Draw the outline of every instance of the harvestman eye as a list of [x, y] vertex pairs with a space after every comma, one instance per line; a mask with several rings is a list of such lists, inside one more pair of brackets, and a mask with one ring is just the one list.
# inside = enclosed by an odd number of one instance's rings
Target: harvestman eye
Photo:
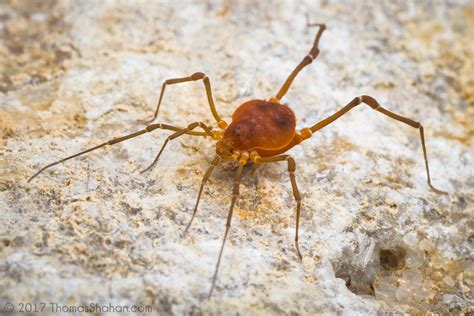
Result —
[[215, 286], [225, 244], [230, 229], [234, 206], [239, 198], [239, 189], [243, 168], [246, 164], [252, 162], [256, 164], [276, 162], [286, 162], [294, 197], [296, 201], [296, 220], [295, 247], [298, 257], [302, 259], [298, 241], [301, 200], [295, 177], [296, 164], [293, 158], [285, 152], [309, 138], [316, 132], [327, 126], [360, 104], [368, 105], [372, 109], [390, 118], [414, 128], [419, 131], [425, 166], [428, 186], [437, 193], [446, 194], [432, 186], [430, 175], [423, 126], [418, 122], [390, 111], [380, 106], [374, 98], [364, 95], [356, 97], [346, 105], [332, 115], [311, 126], [297, 130], [295, 114], [289, 106], [279, 103], [288, 91], [293, 81], [300, 71], [315, 60], [320, 52], [318, 46], [322, 34], [326, 28], [324, 24], [313, 24], [319, 27], [313, 45], [308, 53], [291, 73], [275, 96], [268, 99], [255, 99], [245, 102], [236, 109], [232, 116], [232, 121], [229, 126], [219, 115], [214, 104], [209, 78], [203, 73], [197, 72], [187, 77], [168, 79], [163, 83], [155, 111], [152, 119], [145, 122], [150, 123], [157, 118], [166, 87], [170, 85], [187, 82], [201, 80], [204, 85], [210, 109], [217, 125], [217, 129], [212, 129], [202, 122], [194, 122], [185, 127], [178, 127], [166, 124], [152, 124], [140, 131], [113, 139], [45, 166], [28, 179], [28, 183], [45, 170], [53, 166], [103, 147], [119, 143], [158, 129], [173, 131], [166, 139], [153, 162], [141, 172], [149, 171], [158, 161], [168, 142], [184, 135], [203, 137], [210, 136], [216, 143], [216, 155], [203, 177], [192, 216], [185, 229], [184, 234], [188, 231], [197, 212], [204, 186], [215, 168], [223, 161], [235, 161], [238, 165], [234, 180], [232, 198], [226, 221], [225, 231], [212, 280], [209, 296], [211, 296]]

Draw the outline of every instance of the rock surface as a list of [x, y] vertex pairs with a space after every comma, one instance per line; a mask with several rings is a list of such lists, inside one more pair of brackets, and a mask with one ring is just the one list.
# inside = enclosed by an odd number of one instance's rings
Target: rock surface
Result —
[[[4, 1], [0, 2], [1, 58], [0, 149], [0, 309], [7, 303], [44, 302], [68, 307], [88, 304], [149, 306], [159, 314], [284, 314], [406, 312], [473, 313], [474, 101], [473, 47], [474, 9], [470, 1], [425, 2], [362, 4], [357, 1], [311, 3], [195, 2], [115, 1]], [[301, 128], [328, 116], [360, 94], [373, 95], [385, 108], [424, 123], [433, 184], [450, 194], [438, 195], [427, 187], [418, 131], [361, 106], [291, 151], [297, 162], [297, 180], [303, 198], [300, 241], [304, 259], [301, 263], [294, 252], [294, 201], [284, 163], [246, 167], [214, 297], [206, 299], [223, 233], [235, 167], [231, 164], [218, 167], [205, 189], [199, 212], [187, 236], [180, 238], [195, 202], [202, 175], [214, 156], [214, 142], [188, 136], [172, 141], [154, 170], [143, 175], [137, 172], [151, 162], [168, 133], [158, 131], [53, 167], [28, 184], [26, 179], [46, 164], [112, 138], [141, 129], [140, 119], [151, 117], [163, 80], [203, 71], [209, 76], [218, 110], [227, 120], [238, 105], [251, 98], [271, 98], [298, 62], [308, 52], [317, 28], [306, 26], [306, 14], [311, 22], [327, 23], [318, 59], [300, 73], [284, 100], [295, 110]], [[214, 125], [201, 81], [168, 87], [157, 122], [184, 126], [197, 120]]]

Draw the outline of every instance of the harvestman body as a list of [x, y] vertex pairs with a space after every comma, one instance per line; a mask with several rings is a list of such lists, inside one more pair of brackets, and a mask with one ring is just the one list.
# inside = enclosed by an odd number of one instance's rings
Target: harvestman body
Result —
[[[438, 193], [445, 193], [434, 188], [431, 183], [424, 136], [423, 126], [418, 122], [384, 109], [374, 98], [364, 95], [355, 98], [341, 109], [332, 115], [311, 126], [296, 130], [296, 118], [294, 112], [286, 105], [280, 103], [281, 98], [285, 95], [296, 76], [303, 68], [311, 63], [319, 54], [318, 44], [321, 36], [326, 28], [324, 24], [316, 24], [319, 28], [311, 49], [289, 76], [275, 97], [265, 100], [257, 99], [246, 102], [239, 106], [233, 114], [231, 125], [227, 124], [218, 114], [213, 100], [209, 78], [203, 73], [199, 72], [187, 77], [166, 80], [162, 86], [157, 106], [153, 117], [148, 123], [156, 119], [165, 90], [166, 86], [191, 81], [203, 80], [211, 112], [217, 123], [218, 129], [211, 129], [202, 122], [194, 122], [186, 128], [177, 127], [165, 124], [151, 124], [143, 130], [105, 142], [99, 145], [45, 166], [31, 177], [28, 182], [46, 169], [50, 167], [97, 149], [124, 141], [157, 129], [169, 130], [174, 132], [166, 139], [154, 161], [142, 173], [151, 169], [157, 162], [168, 142], [184, 135], [211, 137], [216, 143], [216, 156], [207, 170], [203, 178], [191, 219], [183, 232], [187, 232], [196, 214], [204, 185], [211, 175], [215, 167], [225, 160], [236, 161], [238, 165], [235, 177], [231, 202], [228, 213], [225, 231], [210, 289], [209, 296], [213, 293], [225, 243], [230, 228], [234, 206], [239, 196], [239, 188], [243, 167], [250, 161], [256, 164], [282, 161], [286, 161], [296, 204], [296, 224], [295, 245], [298, 256], [302, 259], [298, 243], [298, 239], [301, 199], [295, 178], [295, 160], [289, 155], [282, 154], [310, 137], [316, 132], [330, 124], [358, 105], [363, 103], [375, 110], [389, 117], [419, 130], [427, 177], [429, 187]], [[193, 131], [199, 127], [203, 131]]]

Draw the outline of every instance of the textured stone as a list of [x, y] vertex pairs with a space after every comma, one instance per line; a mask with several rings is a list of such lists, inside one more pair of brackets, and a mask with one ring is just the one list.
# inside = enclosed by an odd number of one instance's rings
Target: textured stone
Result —
[[[239, 1], [171, 4], [152, 1], [4, 1], [0, 3], [0, 91], [0, 210], [0, 307], [7, 302], [44, 302], [65, 305], [103, 304], [152, 306], [154, 312], [165, 314], [312, 314], [320, 312], [348, 312], [362, 314], [380, 312], [472, 312], [473, 279], [474, 113], [473, 47], [474, 9], [469, 1], [393, 3], [385, 0], [371, 5], [356, 1], [311, 3]], [[418, 131], [361, 106], [290, 151], [297, 163], [297, 180], [303, 198], [300, 243], [304, 258], [300, 263], [294, 249], [294, 201], [284, 163], [246, 167], [214, 297], [206, 299], [223, 233], [235, 167], [229, 163], [217, 169], [206, 187], [196, 220], [185, 238], [180, 237], [191, 214], [202, 177], [214, 154], [213, 142], [186, 136], [172, 142], [155, 168], [147, 174], [137, 173], [153, 160], [167, 133], [158, 131], [53, 167], [28, 184], [25, 180], [44, 165], [107, 140], [143, 128], [138, 120], [151, 117], [163, 80], [203, 71], [209, 76], [218, 110], [227, 120], [238, 105], [250, 99], [272, 97], [310, 47], [317, 28], [306, 26], [305, 14], [311, 21], [328, 24], [320, 43], [321, 55], [298, 76], [284, 100], [295, 110], [299, 127], [307, 126], [331, 114], [360, 94], [372, 95], [386, 108], [424, 124], [433, 184], [450, 194], [438, 195], [427, 187]], [[201, 81], [168, 87], [157, 121], [183, 126], [198, 120], [214, 124]]]

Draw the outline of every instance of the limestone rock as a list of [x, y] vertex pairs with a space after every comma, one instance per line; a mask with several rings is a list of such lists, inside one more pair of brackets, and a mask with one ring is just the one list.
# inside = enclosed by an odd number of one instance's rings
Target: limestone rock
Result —
[[[473, 48], [474, 10], [470, 1], [396, 2], [382, 1], [368, 5], [357, 1], [330, 2], [184, 2], [177, 5], [167, 1], [1, 1], [0, 5], [0, 94], [0, 210], [0, 308], [10, 301], [18, 311], [20, 302], [51, 302], [63, 307], [85, 305], [150, 306], [156, 314], [285, 314], [407, 312], [472, 313], [473, 300], [474, 114]], [[290, 152], [297, 162], [297, 181], [303, 198], [300, 239], [304, 260], [300, 263], [294, 249], [294, 202], [285, 163], [246, 167], [229, 237], [213, 298], [206, 299], [224, 230], [235, 167], [231, 163], [218, 168], [206, 186], [198, 214], [186, 238], [180, 237], [191, 215], [202, 177], [215, 152], [213, 141], [188, 136], [173, 140], [152, 172], [138, 173], [153, 160], [168, 133], [157, 131], [53, 167], [28, 184], [26, 179], [46, 164], [102, 142], [144, 128], [138, 121], [152, 116], [163, 80], [203, 71], [209, 76], [218, 110], [227, 121], [236, 107], [251, 98], [272, 98], [291, 71], [308, 52], [317, 28], [307, 26], [306, 15], [310, 21], [328, 24], [320, 42], [320, 56], [298, 76], [284, 99], [295, 111], [300, 129], [323, 119], [360, 94], [372, 95], [384, 108], [423, 123], [433, 183], [449, 195], [435, 194], [427, 185], [418, 131], [361, 105]], [[168, 87], [157, 122], [184, 126], [195, 121], [214, 124], [201, 81]]]

